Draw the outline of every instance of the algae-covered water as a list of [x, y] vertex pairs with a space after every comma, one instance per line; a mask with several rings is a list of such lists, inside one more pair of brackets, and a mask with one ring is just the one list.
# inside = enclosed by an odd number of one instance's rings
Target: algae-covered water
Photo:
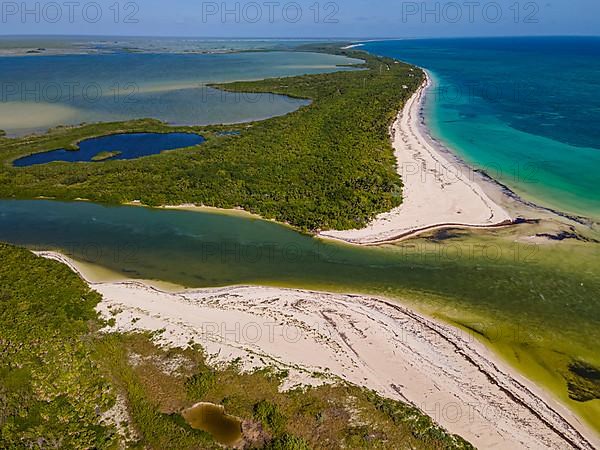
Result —
[[183, 411], [182, 415], [188, 424], [193, 428], [208, 432], [220, 443], [227, 446], [231, 446], [238, 442], [242, 437], [242, 430], [240, 420], [232, 416], [226, 415], [224, 407], [209, 403], [199, 403], [190, 408]]

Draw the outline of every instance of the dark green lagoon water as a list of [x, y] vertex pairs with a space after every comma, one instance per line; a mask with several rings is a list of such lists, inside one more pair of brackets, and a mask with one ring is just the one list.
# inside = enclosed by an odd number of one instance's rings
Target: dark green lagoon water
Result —
[[596, 334], [600, 328], [600, 279], [600, 255], [596, 246], [583, 246], [575, 248], [519, 244], [503, 240], [467, 241], [459, 239], [436, 242], [419, 240], [409, 244], [379, 248], [363, 248], [322, 241], [268, 221], [223, 214], [151, 209], [138, 207], [109, 207], [83, 202], [68, 203], [39, 200], [1, 200], [0, 205], [0, 240], [33, 248], [61, 250], [77, 259], [99, 264], [133, 277], [168, 281], [190, 287], [222, 286], [247, 283], [320, 288], [335, 290], [378, 293], [396, 297], [420, 297], [433, 301], [438, 307], [452, 309], [458, 304], [508, 320], [518, 311], [519, 318], [546, 327], [553, 323], [564, 332], [580, 333], [584, 324]]

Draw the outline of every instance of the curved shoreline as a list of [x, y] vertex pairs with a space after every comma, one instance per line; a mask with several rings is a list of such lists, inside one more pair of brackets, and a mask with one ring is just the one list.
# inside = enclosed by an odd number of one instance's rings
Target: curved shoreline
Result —
[[[393, 210], [381, 214], [368, 226], [359, 230], [327, 230], [314, 233], [313, 237], [357, 246], [376, 246], [400, 242], [418, 237], [422, 234], [445, 229], [490, 230], [508, 227], [529, 221], [525, 217], [534, 213], [539, 214], [538, 218], [557, 219], [592, 229], [598, 223], [594, 219], [551, 208], [526, 199], [484, 171], [472, 167], [457, 154], [432, 135], [425, 124], [424, 103], [428, 90], [431, 86], [431, 78], [425, 68], [418, 68], [426, 74], [426, 81], [411, 97], [390, 128], [390, 137], [394, 147], [402, 146], [396, 137], [396, 129], [404, 127], [400, 119], [406, 115], [411, 116], [421, 144], [439, 161], [444, 161], [441, 165], [448, 168], [447, 173], [455, 169], [473, 189], [475, 196], [479, 197], [483, 206], [507, 215], [505, 219], [494, 223], [466, 223], [462, 221], [435, 222], [420, 226], [412, 225], [409, 218], [406, 228], [391, 226], [385, 232], [384, 236], [370, 235], [365, 239], [357, 239], [351, 235], [364, 233], [368, 234], [369, 227], [374, 226], [378, 219], [387, 221], [389, 217], [401, 212], [403, 205]], [[200, 205], [187, 204], [171, 206], [160, 206], [161, 209], [169, 209], [244, 215], [250, 218], [273, 222], [300, 231], [292, 225], [272, 219], [268, 219], [240, 208], [229, 210]], [[404, 163], [412, 164], [415, 160], [401, 158], [397, 148], [395, 148], [398, 170], [405, 185], [407, 176], [403, 172], [402, 167]], [[412, 100], [415, 104], [411, 112], [409, 104]], [[422, 202], [432, 208], [425, 198]], [[446, 198], [443, 191], [440, 198]]]
[[[533, 200], [528, 200], [507, 185], [490, 175], [484, 170], [475, 168], [465, 161], [458, 153], [454, 151], [437, 138], [432, 135], [426, 124], [424, 105], [421, 105], [420, 112], [420, 124], [421, 130], [427, 140], [437, 151], [443, 155], [454, 165], [460, 167], [467, 172], [473, 177], [473, 181], [477, 182], [495, 201], [503, 206], [508, 202], [512, 201], [519, 205], [519, 210], [524, 210], [529, 213], [531, 209], [542, 213], [548, 213], [553, 216], [558, 216], [563, 219], [591, 228], [597, 221], [592, 217], [579, 215], [575, 213], [546, 206]], [[428, 75], [427, 69], [421, 68]]]
[[513, 223], [513, 218], [499, 205], [490, 198], [483, 189], [470, 175], [473, 171], [465, 165], [450, 159], [429, 138], [422, 119], [422, 109], [426, 94], [431, 85], [431, 79], [425, 70], [426, 80], [406, 103], [391, 128], [390, 134], [397, 162], [397, 170], [404, 183], [403, 196], [403, 203], [391, 211], [381, 214], [366, 227], [360, 230], [334, 231], [319, 232], [318, 236], [342, 241], [350, 243], [371, 245], [394, 241], [416, 235], [435, 228], [461, 227], [466, 228], [483, 228], [505, 226]]
[[97, 309], [106, 319], [115, 319], [114, 326], [104, 331], [165, 331], [156, 337], [159, 344], [185, 348], [191, 341], [202, 345], [214, 364], [242, 358], [246, 370], [272, 365], [289, 370], [290, 376], [283, 387], [334, 382], [339, 379], [375, 390], [382, 395], [417, 406], [442, 426], [482, 448], [571, 448], [592, 449], [600, 444], [599, 438], [566, 407], [502, 362], [469, 332], [426, 317], [391, 300], [363, 295], [330, 294], [321, 292], [256, 286], [238, 286], [222, 288], [169, 291], [138, 281], [92, 282], [79, 263], [55, 252], [40, 252], [36, 254], [65, 263], [104, 297]]
[[[448, 172], [458, 168], [460, 181], [466, 184], [483, 206], [489, 208], [491, 220], [494, 216], [500, 216], [497, 221], [492, 220], [468, 223], [463, 220], [449, 221], [439, 221], [433, 220], [420, 226], [414, 216], [405, 221], [403, 216], [406, 208], [404, 204], [393, 210], [381, 214], [368, 226], [359, 230], [329, 230], [316, 232], [315, 237], [360, 246], [374, 246], [397, 242], [416, 237], [427, 232], [450, 228], [473, 229], [493, 229], [511, 226], [517, 223], [505, 210], [487, 195], [484, 189], [473, 180], [465, 179], [464, 173], [477, 174], [484, 178], [484, 174], [472, 169], [449, 150], [432, 138], [424, 124], [422, 108], [426, 93], [431, 84], [431, 79], [425, 70], [421, 69], [426, 74], [427, 80], [411, 97], [390, 128], [390, 137], [395, 148], [398, 170], [406, 189], [406, 174], [407, 166], [412, 167], [418, 162], [414, 159], [405, 158], [400, 153], [404, 143], [395, 136], [400, 133], [412, 133], [412, 126], [407, 128], [407, 121], [402, 122], [402, 117], [409, 117], [414, 123], [418, 144], [425, 147], [426, 152], [431, 153], [433, 159]], [[295, 229], [292, 225], [263, 217], [240, 208], [230, 210], [192, 204], [162, 205], [157, 208], [164, 209], [234, 214], [277, 223]], [[420, 196], [417, 188], [414, 196], [411, 192], [411, 203], [428, 205], [431, 211], [436, 207]], [[507, 188], [488, 177], [490, 183], [499, 194], [504, 195]], [[381, 226], [381, 230], [370, 233], [369, 229]], [[431, 185], [431, 176], [425, 176], [427, 185]], [[129, 202], [128, 205], [145, 206], [138, 202]], [[442, 195], [443, 203], [450, 201], [447, 196]], [[354, 234], [367, 235], [357, 239]], [[455, 215], [443, 218], [457, 218]], [[432, 171], [440, 170], [433, 167]], [[386, 221], [390, 226], [384, 226]], [[422, 184], [419, 180], [415, 184]]]

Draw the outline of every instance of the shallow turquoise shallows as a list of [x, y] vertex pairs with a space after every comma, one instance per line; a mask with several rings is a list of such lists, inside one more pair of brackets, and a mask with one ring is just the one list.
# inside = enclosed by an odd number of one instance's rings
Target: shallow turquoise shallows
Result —
[[46, 152], [33, 154], [16, 160], [13, 165], [17, 167], [24, 167], [57, 161], [76, 162], [93, 162], [95, 157], [104, 152], [112, 153], [105, 159], [114, 160], [128, 160], [156, 154], [166, 150], [170, 150], [195, 146], [206, 140], [201, 136], [194, 133], [126, 133], [105, 136], [84, 140], [79, 143], [79, 150], [58, 149]]
[[249, 52], [233, 54], [118, 53], [51, 56], [24, 56], [0, 58], [0, 129], [4, 129], [10, 137], [35, 132], [42, 132], [53, 126], [147, 118], [153, 118], [177, 125], [202, 125], [241, 122], [264, 119], [288, 113], [310, 103], [306, 100], [271, 94], [228, 93], [208, 87], [210, 83], [259, 79], [352, 70], [353, 68], [340, 66], [361, 62], [341, 56], [301, 52]]
[[426, 99], [426, 122], [434, 137], [440, 139], [470, 163], [480, 168], [526, 197], [543, 205], [594, 218], [600, 218], [600, 88], [600, 37], [552, 37], [538, 38], [440, 39], [391, 41], [367, 43], [364, 48], [373, 53], [401, 59], [424, 67], [433, 75], [435, 85]]

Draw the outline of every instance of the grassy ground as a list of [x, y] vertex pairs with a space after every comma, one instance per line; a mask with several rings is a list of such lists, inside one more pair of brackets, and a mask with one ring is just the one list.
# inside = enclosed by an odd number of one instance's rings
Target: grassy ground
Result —
[[[329, 385], [313, 388], [299, 388], [283, 393], [277, 389], [286, 374], [267, 369], [253, 373], [241, 373], [235, 363], [215, 369], [206, 365], [201, 349], [175, 350], [163, 350], [156, 348], [145, 335], [109, 336], [98, 346], [100, 357], [112, 375], [115, 384], [125, 388], [133, 419], [142, 437], [141, 442], [154, 448], [196, 448], [202, 444], [209, 448], [206, 433], [191, 430], [181, 419], [180, 411], [202, 400], [225, 406], [227, 412], [242, 419], [244, 429], [248, 430], [245, 445], [249, 448], [354, 448], [358, 449], [439, 448], [471, 448], [468, 444], [456, 436], [449, 436], [416, 409], [398, 402], [384, 399], [372, 392], [345, 384]], [[293, 442], [295, 446], [275, 447], [285, 442]], [[131, 359], [137, 361], [133, 367], [130, 363]]]
[[106, 160], [112, 158], [121, 154], [123, 152], [117, 151], [102, 151], [95, 155], [91, 158], [91, 161], [98, 162]]
[[101, 297], [92, 291], [65, 266], [38, 258], [24, 250], [0, 244], [0, 385], [0, 448], [108, 448], [115, 442], [114, 429], [102, 423], [97, 413], [111, 406], [109, 386], [100, 373], [97, 363], [92, 359], [89, 338], [98, 325], [94, 307]]
[[[86, 198], [96, 202], [119, 203], [138, 200], [150, 205], [193, 203], [224, 208], [240, 207], [263, 216], [292, 224], [304, 230], [353, 228], [365, 225], [369, 219], [400, 204], [402, 183], [395, 169], [395, 161], [388, 134], [388, 128], [397, 112], [424, 79], [421, 71], [408, 65], [362, 53], [342, 51], [349, 56], [364, 58], [366, 62], [361, 70], [275, 79], [248, 83], [233, 83], [222, 88], [255, 92], [269, 92], [312, 99], [310, 105], [288, 115], [250, 124], [224, 127], [169, 127], [151, 120], [57, 128], [42, 136], [0, 140], [0, 197], [32, 198], [42, 196], [64, 199]], [[208, 140], [200, 146], [127, 161], [120, 160], [78, 164], [54, 163], [15, 169], [11, 162], [21, 156], [63, 147], [72, 148], [77, 141], [90, 137], [125, 131], [183, 131], [201, 132]], [[221, 136], [214, 132], [226, 129], [240, 131], [240, 135]]]
[[[226, 406], [227, 412], [244, 420], [245, 447], [289, 450], [350, 448], [381, 449], [418, 448], [429, 449], [472, 448], [459, 437], [448, 434], [415, 408], [382, 398], [370, 391], [342, 383], [315, 388], [297, 389], [282, 394], [278, 388], [285, 374], [266, 369], [253, 373], [240, 373], [236, 363], [215, 369], [207, 365], [201, 347], [191, 347], [185, 350], [167, 350], [156, 347], [148, 335], [108, 335], [97, 332], [102, 324], [94, 309], [100, 297], [64, 265], [35, 256], [26, 250], [0, 243], [0, 352], [0, 448], [106, 448], [203, 449], [220, 448], [209, 434], [193, 429], [181, 418], [180, 411], [200, 401], [209, 401]], [[117, 420], [117, 406], [121, 406], [126, 413]], [[107, 410], [117, 423], [105, 419]]]

